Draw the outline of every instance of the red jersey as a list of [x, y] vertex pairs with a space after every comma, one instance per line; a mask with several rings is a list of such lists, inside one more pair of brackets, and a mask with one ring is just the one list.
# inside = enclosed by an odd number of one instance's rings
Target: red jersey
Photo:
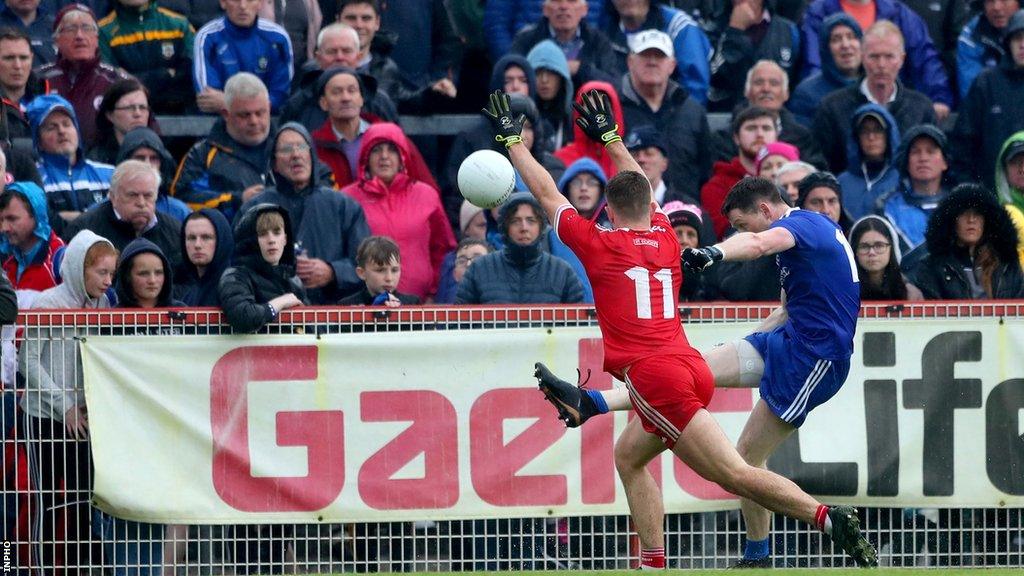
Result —
[[555, 233], [580, 259], [593, 288], [596, 309], [604, 345], [604, 370], [615, 375], [638, 360], [650, 356], [672, 354], [700, 357], [700, 353], [690, 346], [682, 329], [678, 309], [678, 295], [682, 280], [680, 257], [681, 249], [668, 218], [659, 211], [655, 213], [650, 230], [608, 229], [597, 225], [581, 216], [570, 204], [558, 208], [555, 220]]

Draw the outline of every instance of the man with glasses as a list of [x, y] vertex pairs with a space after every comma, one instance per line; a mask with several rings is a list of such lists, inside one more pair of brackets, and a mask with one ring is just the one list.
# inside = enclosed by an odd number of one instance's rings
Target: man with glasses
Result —
[[99, 105], [106, 90], [116, 81], [129, 78], [127, 74], [101, 61], [97, 42], [99, 30], [94, 13], [84, 4], [75, 3], [67, 5], [58, 12], [53, 29], [58, 55], [57, 61], [42, 67], [39, 71], [40, 78], [48, 83], [51, 91], [61, 95], [71, 103], [78, 119], [84, 149], [90, 149], [97, 141], [96, 117]]
[[159, 6], [155, 0], [116, 0], [110, 13], [100, 20], [99, 43], [103, 60], [121, 68], [135, 76], [148, 88], [151, 105], [155, 113], [178, 113], [195, 101], [191, 81], [194, 31], [185, 17]]

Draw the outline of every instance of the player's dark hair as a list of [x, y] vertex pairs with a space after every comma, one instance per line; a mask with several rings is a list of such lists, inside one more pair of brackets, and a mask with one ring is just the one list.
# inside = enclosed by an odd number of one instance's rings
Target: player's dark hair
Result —
[[391, 238], [384, 236], [371, 236], [364, 239], [360, 244], [357, 250], [356, 259], [356, 263], [358, 267], [365, 268], [367, 264], [385, 265], [390, 264], [393, 260], [400, 263], [401, 259], [398, 245]]
[[381, 16], [381, 0], [337, 0], [336, 5], [337, 8], [335, 12], [336, 17], [340, 17], [342, 10], [349, 5], [358, 5], [362, 4], [369, 5], [374, 11], [377, 16]]
[[726, 215], [733, 210], [738, 210], [742, 212], [754, 212], [760, 202], [776, 203], [788, 205], [782, 198], [779, 188], [770, 180], [759, 177], [748, 177], [742, 179], [731, 188], [721, 208], [722, 215]]
[[865, 301], [872, 300], [905, 300], [907, 296], [907, 290], [896, 254], [898, 247], [898, 239], [893, 237], [891, 229], [878, 217], [869, 217], [859, 221], [851, 232], [850, 243], [855, 251], [863, 235], [870, 230], [882, 235], [890, 244], [889, 259], [883, 271], [882, 280], [880, 286], [875, 286], [868, 280], [869, 275], [866, 269], [862, 266], [859, 256], [855, 259], [860, 283], [861, 299]]
[[777, 125], [779, 118], [775, 112], [759, 106], [748, 106], [733, 117], [731, 124], [731, 130], [733, 135], [738, 135], [742, 127], [746, 122], [757, 119], [766, 117], [771, 119]]
[[627, 219], [642, 219], [648, 215], [651, 198], [651, 185], [645, 174], [633, 171], [627, 170], [620, 172], [608, 181], [605, 191], [607, 202], [615, 212]]
[[27, 195], [17, 190], [7, 189], [0, 193], [0, 210], [5, 210], [10, 204], [13, 199], [17, 198], [24, 203], [29, 214], [34, 218], [36, 218], [35, 211]]

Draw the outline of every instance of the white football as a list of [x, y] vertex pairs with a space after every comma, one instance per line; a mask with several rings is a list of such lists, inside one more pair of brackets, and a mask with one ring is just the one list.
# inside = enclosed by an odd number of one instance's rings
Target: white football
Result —
[[486, 209], [495, 207], [503, 203], [515, 189], [515, 171], [509, 160], [498, 152], [491, 150], [479, 150], [469, 155], [462, 163], [458, 171], [457, 180], [459, 189], [464, 198], [474, 205]]

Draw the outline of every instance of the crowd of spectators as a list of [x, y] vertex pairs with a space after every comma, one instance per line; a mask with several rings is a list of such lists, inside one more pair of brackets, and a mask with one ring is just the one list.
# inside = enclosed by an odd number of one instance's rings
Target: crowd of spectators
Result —
[[[0, 14], [0, 261], [4, 270], [3, 319], [9, 319], [11, 286], [21, 307], [220, 306], [237, 331], [255, 331], [291, 306], [592, 302], [590, 282], [529, 195], [520, 193], [495, 210], [480, 210], [461, 200], [455, 177], [462, 158], [482, 147], [504, 152], [482, 118], [452, 140], [403, 132], [402, 116], [479, 112], [490, 89], [511, 93], [513, 109], [526, 116], [524, 140], [580, 213], [600, 223], [604, 217], [603, 188], [616, 166], [574, 123], [573, 100], [592, 88], [608, 94], [623, 139], [644, 171], [685, 246], [708, 245], [733, 233], [720, 208], [731, 186], [747, 176], [772, 178], [794, 206], [827, 214], [849, 235], [865, 300], [1024, 297], [1024, 13], [1018, 0], [802, 0], [707, 0], [320, 0], [316, 1], [204, 0], [6, 0]], [[719, 266], [713, 274], [687, 274], [682, 300], [778, 300], [779, 284], [772, 259]], [[50, 435], [74, 429], [80, 403], [68, 396], [23, 408]], [[156, 116], [217, 116], [211, 130], [197, 141], [163, 138]], [[37, 373], [50, 363], [38, 341], [20, 355]], [[708, 112], [730, 113], [729, 129], [712, 131]], [[3, 385], [14, 386], [13, 367], [7, 366]], [[71, 485], [75, 470], [55, 472]]]

